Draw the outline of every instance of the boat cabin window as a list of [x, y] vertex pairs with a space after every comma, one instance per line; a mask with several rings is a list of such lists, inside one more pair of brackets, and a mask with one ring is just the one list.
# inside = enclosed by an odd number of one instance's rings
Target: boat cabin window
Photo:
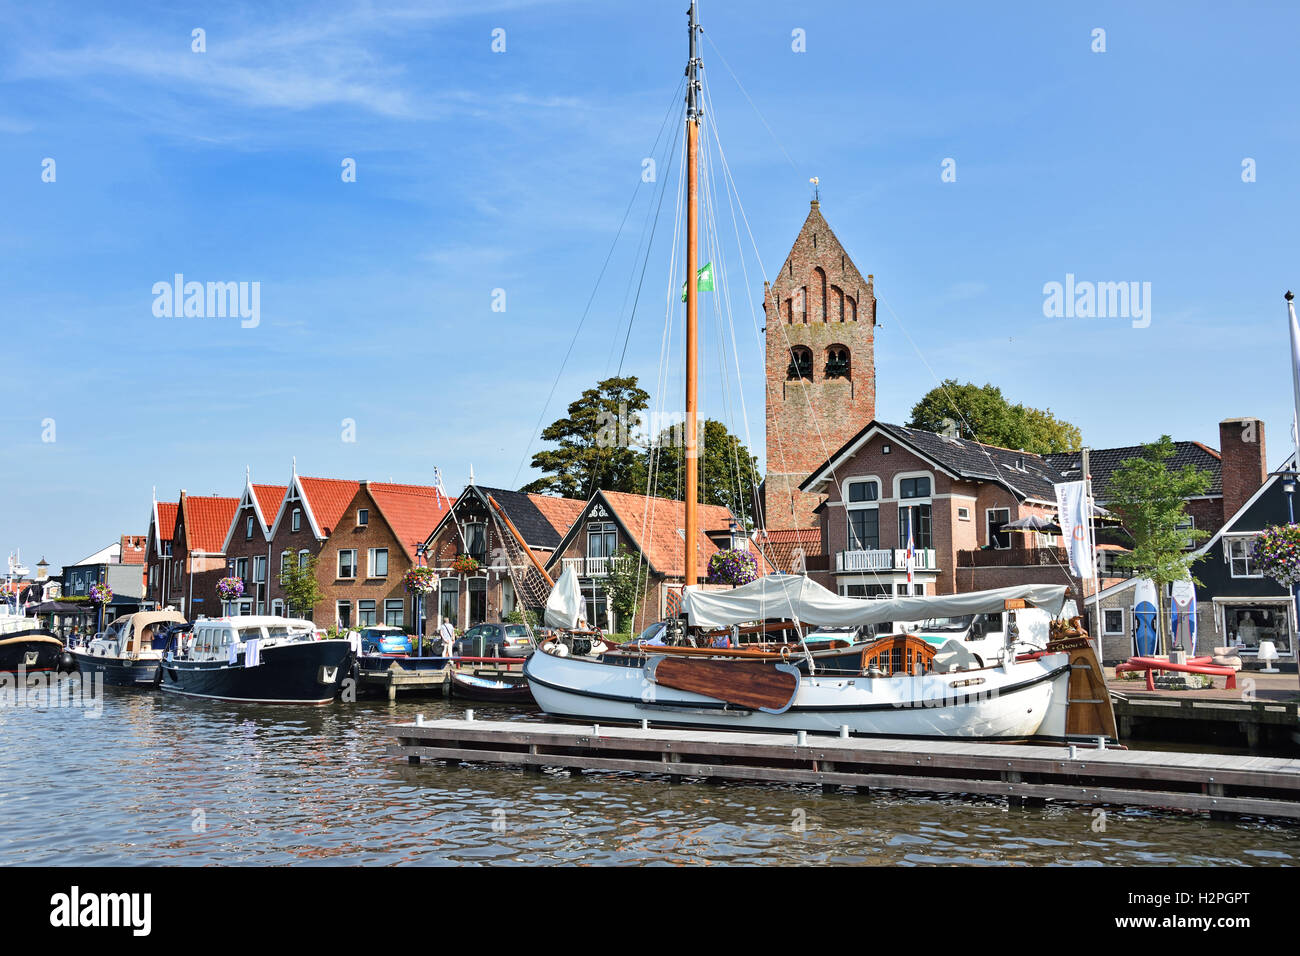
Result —
[[919, 623], [917, 630], [927, 633], [948, 633], [959, 634], [965, 632], [971, 625], [974, 620], [975, 615], [963, 615], [954, 617], [930, 618]]
[[241, 643], [250, 640], [260, 640], [263, 636], [261, 627], [242, 627], [238, 629], [238, 639]]

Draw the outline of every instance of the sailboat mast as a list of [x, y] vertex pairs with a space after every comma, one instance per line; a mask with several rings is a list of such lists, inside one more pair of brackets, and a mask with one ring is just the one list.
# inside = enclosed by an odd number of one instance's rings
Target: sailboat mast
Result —
[[687, 173], [688, 181], [686, 272], [686, 338], [685, 453], [685, 511], [684, 586], [698, 583], [698, 557], [697, 548], [698, 526], [698, 445], [697, 422], [698, 396], [698, 281], [698, 184], [697, 180], [699, 128], [702, 112], [699, 101], [700, 89], [697, 41], [699, 29], [696, 17], [696, 2], [692, 0], [688, 13], [689, 23], [689, 60], [687, 68]]

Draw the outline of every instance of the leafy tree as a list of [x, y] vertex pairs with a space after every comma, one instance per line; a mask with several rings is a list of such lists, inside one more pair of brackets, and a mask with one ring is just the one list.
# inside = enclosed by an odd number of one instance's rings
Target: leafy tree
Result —
[[635, 376], [609, 378], [584, 391], [578, 399], [569, 405], [567, 417], [555, 421], [542, 431], [542, 440], [556, 443], [558, 447], [537, 452], [530, 463], [545, 474], [520, 490], [529, 493], [547, 493], [585, 500], [596, 489], [631, 492], [638, 491], [637, 481], [643, 474], [640, 455], [632, 442], [642, 415], [649, 403], [649, 394], [641, 389]]
[[949, 379], [925, 394], [912, 410], [908, 426], [940, 433], [955, 423], [960, 437], [1002, 447], [1019, 449], [1038, 454], [1078, 450], [1081, 446], [1081, 434], [1076, 426], [1058, 419], [1048, 410], [1010, 403], [999, 388], [990, 384], [978, 387], [972, 383], [959, 384], [955, 379]]
[[306, 564], [301, 566], [293, 557], [291, 552], [284, 552], [290, 555], [290, 560], [283, 564], [283, 568], [279, 575], [279, 582], [284, 592], [287, 612], [291, 617], [296, 611], [305, 618], [310, 618], [315, 607], [323, 598], [316, 576], [317, 556], [311, 556]]
[[[745, 526], [753, 526], [756, 490], [762, 479], [756, 459], [738, 437], [731, 434], [721, 422], [709, 418], [704, 423], [700, 437], [699, 478], [700, 502], [727, 507]], [[647, 468], [653, 460], [655, 469], [653, 493], [661, 497], [679, 499], [683, 497], [685, 453], [683, 432], [680, 427], [663, 430], [656, 439], [657, 447], [649, 450], [642, 465]], [[639, 488], [644, 491], [647, 484], [644, 477]]]
[[648, 586], [648, 567], [621, 543], [610, 561], [605, 585], [610, 604], [615, 614], [617, 627], [627, 631], [632, 627], [636, 608], [645, 605]]
[[[1118, 556], [1117, 564], [1153, 581], [1162, 596], [1172, 582], [1190, 577], [1196, 583], [1200, 583], [1191, 572], [1191, 566], [1197, 559], [1190, 550], [1193, 545], [1209, 537], [1208, 532], [1186, 528], [1186, 498], [1206, 493], [1212, 482], [1212, 474], [1189, 464], [1175, 471], [1168, 466], [1176, 450], [1170, 436], [1164, 434], [1159, 440], [1143, 446], [1142, 455], [1127, 459], [1112, 473], [1109, 483], [1107, 508], [1119, 517], [1132, 543], [1131, 552]], [[1159, 617], [1163, 618], [1163, 609], [1159, 609]]]

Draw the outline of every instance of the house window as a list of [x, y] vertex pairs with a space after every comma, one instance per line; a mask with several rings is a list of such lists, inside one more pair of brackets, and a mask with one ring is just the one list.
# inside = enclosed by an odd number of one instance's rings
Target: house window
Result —
[[356, 521], [357, 526], [368, 526], [368, 509], [358, 509]]
[[873, 501], [879, 500], [879, 484], [873, 480], [867, 481], [853, 481], [848, 484], [848, 499], [849, 503]]
[[246, 582], [248, 579], [248, 558], [238, 558], [235, 563], [235, 576]]
[[292, 551], [286, 550], [281, 553], [280, 572], [282, 576], [288, 569], [292, 561]]
[[1124, 624], [1124, 612], [1122, 608], [1114, 609], [1103, 609], [1103, 635], [1122, 635], [1125, 633]]
[[970, 508], [966, 507], [957, 507], [957, 516], [959, 520], [969, 521], [971, 518]]
[[304, 568], [308, 567], [310, 559], [310, 553], [308, 550], [304, 549], [299, 551], [298, 556], [298, 562], [299, 568]]
[[358, 600], [358, 624], [361, 626], [372, 626], [376, 624], [376, 600]]
[[616, 528], [612, 522], [593, 522], [588, 524], [587, 553], [587, 558], [604, 558], [614, 556], [616, 549]]
[[921, 476], [919, 477], [904, 478], [899, 481], [899, 498], [904, 499], [929, 497], [931, 493], [931, 485], [929, 476]]
[[296, 508], [292, 511], [291, 530], [295, 532], [299, 531], [301, 526], [301, 510]]
[[246, 539], [251, 539], [253, 536], [254, 518], [251, 514], [246, 517]]
[[254, 580], [257, 583], [266, 583], [266, 558], [263, 556], [257, 556], [253, 558]]
[[453, 577], [444, 577], [440, 581], [439, 613], [443, 620], [458, 626], [459, 592], [460, 579]]
[[516, 611], [516, 599], [513, 583], [509, 578], [502, 580], [501, 591], [501, 616], [504, 621]]
[[850, 550], [877, 550], [879, 546], [879, 535], [878, 508], [856, 508], [848, 510], [848, 546]]
[[811, 350], [802, 346], [796, 346], [790, 349], [791, 361], [787, 371], [787, 379], [792, 380], [813, 378], [813, 356]]
[[920, 550], [932, 548], [931, 521], [931, 504], [926, 504], [899, 507], [899, 548], [907, 548], [909, 528], [912, 534], [914, 548]]
[[468, 580], [469, 608], [469, 622], [471, 626], [484, 622], [487, 616], [486, 601], [486, 578], [476, 577]]
[[367, 577], [372, 578], [385, 578], [388, 574], [388, 549], [369, 549], [368, 556], [368, 564], [369, 572]]
[[284, 616], [284, 602], [280, 599], [276, 599], [271, 602], [272, 614], [275, 616]]
[[487, 538], [486, 525], [482, 523], [468, 523], [465, 530], [466, 553], [481, 563], [486, 560], [487, 548]]
[[1263, 575], [1256, 570], [1252, 554], [1255, 540], [1254, 536], [1226, 538], [1231, 577], [1236, 578], [1259, 578]]
[[1011, 532], [1002, 530], [1004, 525], [1010, 520], [1010, 510], [1006, 508], [991, 508], [986, 510], [987, 534], [987, 544], [994, 549], [1001, 550], [1011, 548]]
[[1287, 608], [1288, 600], [1274, 604], [1263, 604], [1247, 606], [1225, 606], [1224, 611], [1224, 623], [1230, 644], [1249, 650], [1257, 651], [1261, 641], [1271, 641], [1280, 654], [1291, 654], [1289, 614]]
[[340, 578], [354, 578], [356, 575], [356, 549], [341, 549], [338, 553], [338, 571], [337, 576]]
[[858, 599], [883, 599], [891, 596], [889, 586], [881, 584], [850, 584], [841, 586], [840, 590], [841, 596]]
[[830, 379], [840, 377], [846, 378], [850, 377], [851, 372], [850, 353], [847, 347], [837, 345], [828, 348], [825, 369], [825, 378]]
[[338, 629], [345, 629], [351, 627], [351, 601], [341, 600], [336, 602], [336, 618]]
[[386, 599], [384, 605], [384, 621], [385, 625], [399, 628], [404, 626], [404, 603], [403, 599]]

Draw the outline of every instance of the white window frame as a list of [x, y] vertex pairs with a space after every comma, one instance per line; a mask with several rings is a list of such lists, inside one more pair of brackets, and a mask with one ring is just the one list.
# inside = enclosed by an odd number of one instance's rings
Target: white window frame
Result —
[[291, 531], [296, 532], [301, 529], [301, 520], [302, 512], [300, 508], [296, 508], [292, 510], [291, 523]]
[[272, 616], [283, 617], [284, 615], [285, 603], [283, 599], [277, 598], [271, 601]]
[[[1101, 608], [1101, 624], [1102, 636], [1125, 636], [1128, 632], [1127, 623], [1128, 619], [1128, 615], [1125, 608], [1121, 607], [1117, 608]], [[1107, 615], [1112, 612], [1118, 612], [1120, 616], [1120, 629], [1117, 631], [1107, 629]]]
[[[377, 599], [359, 599], [357, 603], [355, 627], [369, 627], [378, 625], [379, 605]], [[368, 623], [361, 620], [363, 611], [361, 606], [367, 604], [371, 605], [369, 612], [376, 618]]]
[[1265, 576], [1261, 573], [1248, 573], [1238, 574], [1232, 550], [1234, 544], [1240, 543], [1246, 546], [1247, 552], [1243, 557], [1247, 571], [1251, 568], [1253, 560], [1248, 551], [1258, 536], [1255, 532], [1250, 534], [1224, 535], [1224, 556], [1229, 568], [1230, 576], [1235, 579], [1260, 579]]
[[[337, 552], [336, 569], [336, 578], [343, 580], [352, 580], [356, 579], [358, 570], [357, 565], [357, 549], [341, 549]], [[350, 573], [344, 574], [343, 559], [344, 555], [350, 555]]]
[[306, 567], [310, 559], [310, 551], [307, 549], [300, 549], [298, 553], [298, 566], [301, 568]]
[[[404, 627], [406, 616], [406, 609], [405, 600], [400, 598], [394, 599], [389, 598], [384, 600], [383, 605], [383, 625], [390, 626]], [[401, 623], [393, 625], [389, 625], [389, 611], [396, 610], [399, 614]]]
[[345, 599], [335, 600], [335, 627], [341, 626], [341, 615], [338, 613], [340, 608], [346, 606], [349, 610], [349, 627], [356, 627], [356, 616], [352, 612], [352, 601]]
[[971, 521], [972, 519], [971, 510], [969, 506], [959, 506], [956, 510], [958, 520], [965, 521]]
[[[367, 579], [383, 578], [387, 578], [389, 565], [388, 558], [388, 554], [389, 548], [369, 548], [367, 554]], [[376, 570], [376, 557], [379, 552], [384, 552], [384, 574], [379, 574]]]
[[[359, 527], [368, 527], [369, 509], [363, 508], [357, 509], [356, 524]], [[361, 519], [364, 514], [365, 520]]]
[[251, 540], [253, 536], [254, 521], [254, 517], [251, 513], [246, 516], [246, 540]]

